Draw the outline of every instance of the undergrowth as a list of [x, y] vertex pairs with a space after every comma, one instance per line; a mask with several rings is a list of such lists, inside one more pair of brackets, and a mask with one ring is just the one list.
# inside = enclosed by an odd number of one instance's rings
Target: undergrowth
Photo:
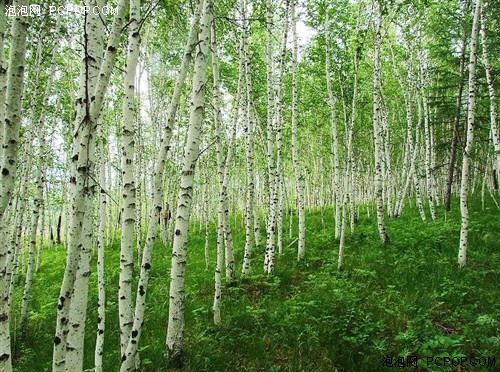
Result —
[[[457, 259], [460, 216], [457, 206], [448, 216], [422, 223], [416, 208], [406, 208], [401, 219], [387, 219], [387, 229], [392, 242], [386, 247], [379, 243], [373, 210], [369, 219], [363, 207], [353, 234], [347, 233], [344, 269], [337, 271], [338, 243], [334, 240], [333, 210], [309, 211], [307, 215], [306, 260], [298, 264], [295, 244], [296, 226], [290, 238], [284, 230], [284, 254], [277, 258], [273, 277], [262, 275], [263, 248], [254, 252], [252, 274], [237, 285], [223, 288], [222, 325], [215, 327], [212, 322], [213, 270], [215, 259], [215, 226], [211, 224], [210, 243], [210, 269], [205, 271], [204, 236], [195, 223], [190, 231], [186, 296], [185, 369], [192, 371], [381, 371], [387, 356], [417, 356], [420, 370], [459, 371], [483, 371], [500, 369], [500, 215], [493, 203], [481, 211], [479, 201], [471, 204], [468, 265], [458, 270]], [[50, 371], [57, 299], [65, 264], [64, 246], [55, 246], [43, 250], [43, 264], [34, 279], [29, 323], [22, 340], [18, 324], [23, 279], [22, 275], [13, 299], [12, 336], [15, 371]], [[157, 242], [154, 248], [143, 335], [140, 342], [141, 370], [146, 371], [163, 371], [168, 304], [170, 249]], [[117, 307], [119, 244], [118, 239], [106, 248], [106, 323], [104, 365], [105, 371], [118, 371], [120, 358]], [[95, 269], [90, 278], [89, 307], [86, 328], [85, 367], [92, 371], [95, 340], [97, 292]], [[428, 365], [426, 357], [495, 357], [497, 367], [461, 367]], [[244, 241], [242, 222], [239, 218], [233, 226], [238, 270], [242, 260]]]

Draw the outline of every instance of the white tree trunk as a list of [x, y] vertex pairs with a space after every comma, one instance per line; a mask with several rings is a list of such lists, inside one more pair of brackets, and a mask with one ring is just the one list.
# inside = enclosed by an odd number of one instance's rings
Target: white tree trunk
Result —
[[472, 150], [475, 119], [475, 89], [476, 79], [475, 79], [477, 55], [477, 41], [479, 25], [479, 17], [481, 6], [481, 0], [477, 0], [474, 14], [473, 29], [472, 27], [470, 50], [469, 73], [469, 90], [467, 110], [467, 137], [463, 156], [462, 175], [460, 193], [461, 219], [461, 225], [458, 260], [459, 268], [466, 265], [469, 217], [467, 199], [468, 195], [470, 159]]
[[[345, 247], [345, 239], [347, 219], [347, 197], [344, 193], [342, 200], [342, 218], [340, 236], [339, 246], [338, 263], [338, 270], [342, 269], [343, 264]], [[347, 187], [347, 183], [350, 181], [344, 176], [344, 188]]]
[[[0, 200], [0, 240], [7, 242], [7, 227], [9, 222], [4, 213], [12, 198], [13, 194], [18, 162], [19, 133], [21, 125], [22, 96], [24, 84], [24, 72], [28, 18], [20, 15], [14, 19], [12, 24], [9, 66], [7, 73], [7, 85], [5, 93], [5, 116], [1, 124], [3, 131], [3, 141], [1, 161]], [[12, 371], [12, 364], [10, 340], [10, 308], [9, 289], [10, 283], [5, 271], [10, 264], [7, 259], [12, 256], [12, 246], [4, 243], [0, 246], [0, 291], [2, 295], [0, 301], [0, 370], [8, 372]], [[28, 5], [28, 0], [16, 0], [13, 5], [19, 7]], [[2, 73], [5, 79], [4, 66], [0, 66]], [[0, 7], [0, 11], [4, 12], [4, 6]], [[0, 85], [0, 91], [4, 91], [4, 87]]]
[[244, 58], [244, 71], [242, 74], [246, 83], [246, 95], [241, 100], [240, 104], [244, 113], [245, 127], [245, 140], [246, 172], [247, 182], [246, 189], [245, 212], [245, 239], [244, 256], [242, 268], [242, 278], [248, 275], [251, 267], [252, 247], [253, 224], [256, 223], [254, 216], [255, 191], [254, 160], [254, 144], [253, 140], [254, 128], [254, 122], [252, 110], [253, 90], [250, 72], [250, 56], [248, 55], [247, 40], [248, 27], [247, 20], [247, 5], [246, 0], [242, 0], [241, 4], [242, 32], [240, 50], [240, 61]]
[[155, 163], [155, 171], [153, 175], [152, 208], [150, 212], [148, 230], [142, 254], [142, 260], [135, 306], [133, 327], [124, 358], [122, 358], [121, 372], [129, 371], [133, 371], [135, 367], [135, 356], [137, 352], [143, 324], [146, 299], [146, 293], [149, 280], [149, 274], [151, 267], [151, 257], [153, 245], [156, 239], [157, 233], [157, 222], [162, 210], [163, 204], [163, 179], [165, 171], [166, 161], [171, 146], [170, 144], [178, 108], [182, 92], [182, 88], [188, 71], [194, 49], [198, 41], [198, 30], [200, 11], [203, 5], [203, 0], [201, 0], [196, 13], [193, 19], [193, 23], [183, 53], [183, 57], [168, 110], [160, 148]]
[[429, 112], [427, 99], [425, 89], [425, 73], [422, 60], [420, 63], [420, 84], [419, 84], [422, 102], [424, 121], [425, 147], [425, 164], [426, 184], [426, 188], [429, 204], [430, 211], [432, 220], [436, 220], [436, 215], [435, 211], [433, 193], [433, 183], [431, 171], [431, 150], [432, 152], [431, 144], [429, 122]]
[[[285, 63], [287, 47], [289, 20], [289, 5], [287, 1], [285, 12], [284, 29], [284, 33], [282, 45], [282, 50], [280, 60], [279, 73], [277, 85], [276, 102], [276, 176], [277, 198], [277, 217], [276, 221], [277, 237], [277, 246], [279, 254], [282, 254], [283, 250], [283, 211], [284, 199], [283, 195], [284, 191], [282, 148], [283, 116], [283, 91], [285, 67]], [[253, 224], [258, 225], [258, 220], [256, 219]]]
[[[407, 128], [403, 166], [402, 173], [402, 180], [403, 186], [399, 191], [395, 207], [395, 218], [401, 216], [404, 203], [413, 175], [415, 161], [414, 156], [413, 131], [412, 104], [409, 83], [411, 76], [412, 67], [411, 56], [408, 65], [408, 83], [407, 85], [397, 70], [396, 60], [392, 52], [392, 58], [395, 72], [402, 90], [405, 106]], [[410, 49], [410, 55], [412, 52]]]
[[[7, 25], [6, 20], [6, 0], [0, 0], [0, 102], [2, 102], [0, 105], [0, 145], [4, 146], [3, 145], [3, 129], [5, 117], [5, 107], [4, 103], [6, 98], [6, 94], [7, 70], [7, 64], [5, 58], [4, 47], [5, 41], [5, 37]], [[0, 149], [0, 163], [1, 165], [3, 153]]]
[[133, 324], [133, 309], [132, 286], [134, 263], [133, 245], [136, 220], [136, 180], [134, 172], [135, 152], [135, 132], [134, 128], [135, 112], [135, 82], [140, 46], [140, 32], [139, 28], [140, 18], [140, 0], [130, 0], [130, 12], [128, 42], [128, 47], [124, 77], [124, 98], [122, 112], [122, 133], [121, 137], [122, 149], [122, 160], [121, 164], [122, 180], [121, 238], [118, 301], [119, 314], [121, 355], [124, 356]]
[[105, 324], [105, 314], [106, 298], [104, 269], [105, 251], [105, 243], [107, 195], [106, 191], [107, 185], [107, 181], [106, 172], [108, 148], [106, 138], [101, 126], [99, 153], [99, 181], [100, 185], [99, 200], [99, 223], [97, 235], [97, 287], [98, 291], [97, 314], [98, 312], [97, 322], [96, 345], [94, 358], [95, 372], [102, 372], [103, 369], [102, 364], [104, 344]]
[[[335, 240], [339, 239], [341, 228], [341, 202], [342, 204], [340, 188], [340, 168], [338, 150], [339, 152], [336, 114], [335, 105], [335, 98], [333, 93], [332, 82], [330, 67], [331, 52], [330, 47], [330, 37], [327, 33], [325, 36], [325, 46], [326, 44], [325, 53], [326, 57], [325, 64], [327, 89], [330, 109], [330, 124], [331, 146], [331, 150], [333, 165], [333, 182], [335, 211]], [[325, 25], [326, 33], [329, 29], [329, 16], [327, 12]]]
[[488, 52], [488, 41], [486, 31], [486, 23], [484, 5], [481, 8], [481, 28], [482, 50], [482, 60], [485, 70], [487, 79], [490, 102], [490, 131], [495, 153], [493, 163], [493, 168], [496, 173], [497, 177], [500, 176], [500, 142], [497, 124], [496, 95], [494, 85], [494, 78], [491, 71]]
[[198, 156], [202, 123], [205, 110], [206, 71], [209, 54], [209, 46], [212, 17], [212, 0], [204, 0], [203, 10], [200, 22], [199, 41], [197, 46], [192, 85], [192, 92], [189, 125], [180, 182], [177, 206], [177, 212], [173, 245], [169, 305], [169, 316], [166, 343], [167, 356], [174, 365], [182, 365], [185, 299], [185, 273], [187, 257], [187, 250], [189, 223], [191, 212], [195, 169]]
[[[221, 275], [223, 259], [224, 239], [224, 207], [226, 203], [227, 174], [228, 164], [223, 156], [223, 136], [224, 130], [222, 121], [220, 79], [218, 59], [216, 30], [215, 21], [213, 21], [211, 29], [211, 43], [212, 59], [213, 81], [214, 88], [213, 91], [213, 101], [215, 112], [214, 121], [216, 132], [216, 149], [217, 169], [219, 189], [219, 197], [217, 209], [217, 254], [215, 272], [215, 289], [213, 307], [213, 316], [214, 324], [219, 325], [221, 321], [221, 313], [220, 308], [222, 291], [221, 290], [222, 284]], [[208, 221], [208, 214], [204, 217]]]
[[[43, 199], [45, 183], [44, 177], [45, 155], [47, 143], [46, 139], [47, 133], [45, 133], [45, 109], [49, 103], [49, 98], [55, 73], [55, 58], [58, 50], [54, 50], [50, 62], [51, 68], [45, 89], [43, 102], [36, 126], [38, 133], [39, 150], [36, 177], [37, 183], [33, 206], [33, 210], [31, 222], [31, 229], [30, 246], [28, 256], [28, 267], [26, 273], [25, 284], [22, 301], [20, 322], [23, 332], [26, 327], [26, 323], [28, 312], [31, 287], [33, 276], [33, 272], [35, 269], [35, 255], [37, 251], [37, 233], [39, 222], [40, 211], [43, 207]], [[43, 238], [39, 244], [38, 249], [40, 249], [40, 245], [43, 244]], [[43, 231], [43, 223], [41, 227]]]
[[387, 200], [386, 204], [387, 208], [387, 213], [389, 217], [393, 218], [393, 193], [394, 189], [393, 184], [394, 181], [392, 172], [391, 151], [390, 131], [390, 127], [388, 119], [388, 114], [387, 109], [382, 109], [381, 115], [380, 122], [382, 126], [382, 130], [383, 154], [382, 161], [384, 165], [385, 175], [384, 179], [385, 185], [384, 189], [386, 193], [385, 200]]
[[380, 91], [381, 87], [380, 82], [380, 68], [381, 31], [382, 15], [379, 0], [375, 0], [374, 5], [376, 17], [375, 24], [375, 40], [374, 63], [374, 76], [373, 99], [374, 148], [375, 160], [375, 169], [374, 180], [377, 208], [377, 222], [380, 238], [383, 244], [388, 243], [388, 236], [385, 228], [383, 190], [382, 181], [382, 158], [381, 154], [382, 148], [382, 127], [380, 123]]
[[5, 280], [8, 288], [7, 297], [7, 309], [10, 310], [10, 306], [19, 269], [22, 263], [21, 255], [24, 250], [25, 239], [21, 239], [25, 235], [27, 231], [25, 220], [27, 220], [27, 210], [29, 195], [29, 184], [28, 180], [30, 175], [34, 156], [31, 147], [28, 145], [24, 152], [22, 162], [25, 166], [19, 172], [19, 176], [22, 181], [18, 183], [15, 204], [15, 211], [13, 209], [7, 218], [11, 221], [13, 229], [5, 231], [5, 238], [10, 240], [8, 241], [11, 251], [7, 258], [7, 265], [4, 269], [2, 280]]
[[90, 248], [92, 240], [93, 203], [96, 183], [91, 176], [94, 172], [96, 127], [114, 63], [126, 8], [126, 0], [120, 0], [110, 32], [102, 64], [96, 63], [101, 60], [104, 33], [102, 21], [99, 16], [91, 12], [86, 16], [84, 34], [84, 54], [81, 61], [79, 90], [76, 107], [75, 129], [73, 142], [72, 171], [70, 182], [71, 193], [72, 217], [69, 223], [69, 241], [66, 266], [58, 302], [56, 333], [54, 340], [53, 371], [82, 370], [84, 337], [90, 269]]
[[274, 263], [277, 207], [275, 172], [274, 151], [274, 122], [275, 114], [274, 79], [274, 63], [273, 34], [273, 0], [266, 0], [266, 38], [267, 90], [267, 143], [268, 175], [269, 201], [268, 217], [266, 227], [266, 248], [264, 262], [264, 273], [271, 274], [274, 269]]
[[297, 107], [297, 82], [298, 56], [297, 33], [297, 21], [295, 0], [292, 0], [291, 5], [292, 35], [292, 43], [293, 47], [292, 60], [292, 159], [294, 171], [294, 176], [296, 184], [296, 198], [298, 213], [298, 261], [302, 260], [305, 256], [305, 217], [304, 194], [304, 176], [299, 161], [298, 146], [297, 142], [298, 138]]

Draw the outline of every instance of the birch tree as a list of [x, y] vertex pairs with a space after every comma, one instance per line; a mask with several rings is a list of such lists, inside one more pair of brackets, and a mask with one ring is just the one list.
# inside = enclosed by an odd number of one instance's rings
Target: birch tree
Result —
[[276, 230], [276, 211], [277, 205], [276, 201], [274, 149], [274, 122], [275, 112], [274, 79], [274, 65], [273, 58], [274, 54], [273, 41], [273, 0], [266, 0], [266, 59], [267, 97], [267, 145], [268, 175], [269, 197], [268, 219], [266, 229], [266, 248], [264, 262], [264, 273], [271, 274], [274, 269], [275, 240]]
[[200, 15], [204, 4], [204, 0], [200, 0], [197, 10], [194, 16], [190, 31], [183, 52], [183, 57], [176, 80], [173, 92], [166, 116], [165, 124], [162, 137], [160, 141], [161, 145], [155, 163], [155, 170], [153, 175], [152, 190], [152, 207], [150, 211], [148, 229], [142, 254], [141, 268], [137, 287], [133, 326], [127, 346], [125, 354], [122, 358], [122, 363], [120, 371], [133, 371], [135, 367], [135, 361], [144, 321], [144, 316], [146, 301], [146, 296], [149, 279], [149, 275], [151, 268], [151, 258], [153, 245], [157, 236], [157, 222], [160, 217], [163, 206], [163, 181], [165, 172], [167, 156], [171, 147], [171, 141], [177, 113], [179, 106], [183, 86], [198, 40], [198, 35]]
[[429, 120], [429, 108], [426, 95], [425, 88], [425, 72], [422, 60], [420, 62], [419, 85], [421, 97], [422, 102], [424, 121], [425, 147], [425, 167], [426, 187], [429, 205], [430, 212], [432, 220], [436, 220], [436, 215], [434, 203], [433, 190], [433, 183], [431, 171], [431, 154], [432, 150], [431, 145], [431, 139], [430, 132], [431, 132]]
[[99, 222], [97, 234], [97, 278], [98, 296], [97, 309], [98, 315], [97, 320], [96, 343], [94, 358], [95, 368], [95, 372], [102, 372], [102, 364], [104, 345], [105, 323], [106, 319], [105, 312], [106, 298], [104, 269], [105, 251], [105, 237], [107, 217], [106, 211], [107, 203], [107, 195], [106, 191], [107, 183], [106, 171], [107, 163], [107, 141], [101, 122], [100, 131], [98, 152], [99, 162], [99, 182], [100, 186], [99, 199]]
[[121, 165], [122, 173], [122, 213], [120, 261], [119, 290], [118, 295], [120, 326], [120, 335], [121, 355], [125, 353], [133, 322], [133, 307], [132, 286], [134, 262], [133, 245], [136, 220], [136, 180], [134, 172], [135, 154], [135, 132], [134, 128], [135, 108], [135, 79], [140, 49], [140, 0], [130, 0], [130, 15], [129, 24], [128, 47], [124, 78], [124, 97], [122, 113], [122, 119], [123, 123], [121, 140], [122, 144], [122, 161]]
[[373, 4], [375, 15], [375, 35], [374, 66], [373, 101], [373, 124], [374, 146], [375, 167], [374, 180], [377, 208], [377, 222], [380, 238], [383, 244], [388, 243], [388, 236], [385, 228], [384, 207], [382, 180], [382, 157], [381, 153], [382, 149], [382, 126], [380, 122], [380, 92], [381, 88], [380, 77], [380, 60], [381, 38], [382, 15], [381, 6], [379, 0], [375, 0]]
[[[246, 0], [242, 0], [240, 10], [242, 19], [241, 24], [242, 29], [240, 49], [240, 65], [243, 61], [243, 66], [239, 67], [244, 69], [244, 72], [240, 71], [240, 77], [244, 75], [244, 80], [246, 84], [245, 97], [241, 101], [241, 110], [244, 114], [245, 128], [245, 146], [247, 185], [246, 189], [245, 212], [245, 238], [244, 257], [242, 267], [242, 277], [248, 276], [251, 266], [253, 226], [252, 221], [254, 218], [255, 188], [254, 165], [254, 145], [253, 141], [254, 125], [252, 110], [253, 91], [250, 70], [250, 57], [248, 53], [247, 38], [248, 31], [247, 14], [247, 5]], [[253, 222], [258, 224], [258, 220]]]
[[215, 271], [215, 290], [213, 308], [214, 318], [214, 322], [217, 326], [221, 321], [220, 305], [221, 297], [221, 277], [223, 250], [224, 228], [224, 210], [226, 193], [224, 189], [226, 181], [225, 177], [227, 174], [226, 170], [228, 165], [223, 158], [223, 137], [221, 103], [220, 80], [215, 21], [211, 25], [211, 48], [212, 58], [213, 80], [213, 99], [215, 111], [214, 120], [216, 132], [216, 147], [217, 169], [219, 188], [219, 201], [217, 209], [217, 255]]
[[70, 182], [72, 217], [69, 223], [69, 241], [65, 271], [58, 301], [58, 308], [56, 324], [56, 334], [54, 340], [53, 371], [72, 370], [82, 370], [83, 350], [88, 291], [88, 281], [90, 273], [90, 249], [92, 233], [92, 209], [96, 183], [91, 177], [94, 171], [96, 126], [108, 85], [116, 54], [126, 7], [126, 0], [120, 0], [111, 28], [105, 53], [102, 58], [103, 24], [98, 14], [90, 12], [84, 16], [84, 49], [80, 67], [79, 88], [75, 111], [75, 130], [73, 134], [73, 153], [71, 158], [72, 166]]
[[[30, 246], [28, 254], [28, 264], [25, 281], [25, 286], [22, 299], [20, 323], [21, 323], [23, 330], [26, 326], [26, 322], [28, 313], [30, 294], [33, 277], [33, 272], [36, 268], [35, 256], [37, 249], [37, 234], [38, 230], [40, 213], [43, 208], [43, 204], [45, 183], [45, 153], [47, 150], [47, 143], [46, 138], [47, 134], [45, 120], [46, 108], [49, 104], [49, 99], [56, 70], [55, 58], [58, 52], [57, 49], [53, 51], [50, 63], [51, 67], [44, 91], [43, 99], [38, 118], [36, 119], [36, 126], [38, 134], [38, 157], [36, 175], [36, 188], [31, 219], [31, 227]], [[43, 245], [43, 239], [38, 245], [39, 250], [42, 243]]]
[[474, 13], [474, 17], [471, 36], [471, 40], [469, 66], [469, 89], [467, 111], [467, 136], [463, 156], [462, 173], [460, 193], [461, 219], [461, 225], [458, 260], [459, 268], [466, 265], [469, 220], [468, 201], [469, 178], [470, 160], [472, 150], [474, 130], [475, 120], [475, 96], [477, 49], [477, 42], [479, 27], [479, 22], [481, 6], [481, 0], [477, 0]]
[[[452, 186], [454, 177], [457, 148], [459, 141], [459, 127], [461, 118], [462, 104], [462, 100], [464, 85], [463, 83], [465, 75], [466, 55], [466, 48], [469, 30], [466, 22], [463, 27], [463, 36], [461, 42], [460, 64], [459, 73], [460, 78], [457, 89], [456, 100], [456, 108], [453, 127], [453, 132], [449, 158], [444, 201], [444, 207], [445, 211], [449, 212], [451, 207], [451, 200]], [[469, 11], [471, 0], [466, 0], [464, 8], [464, 14]]]
[[[11, 33], [11, 44], [5, 94], [5, 115], [2, 119], [3, 141], [1, 161], [0, 200], [0, 236], [3, 242], [0, 246], [0, 293], [4, 294], [0, 300], [0, 370], [8, 372], [12, 370], [12, 364], [10, 338], [10, 309], [9, 288], [10, 284], [7, 280], [6, 272], [12, 252], [12, 247], [8, 246], [6, 237], [8, 224], [5, 211], [11, 200], [13, 195], [18, 164], [18, 155], [19, 135], [21, 124], [22, 97], [24, 86], [25, 54], [26, 50], [26, 39], [28, 24], [28, 18], [19, 14], [13, 19]], [[24, 0], [14, 1], [14, 6], [27, 6], [28, 1]], [[3, 95], [4, 88], [0, 79], [0, 95]], [[0, 66], [3, 77], [5, 80], [5, 66]], [[0, 7], [4, 17], [5, 2]], [[0, 107], [0, 115], [4, 109]], [[1, 44], [3, 50], [3, 35]]]
[[496, 95], [494, 84], [494, 78], [492, 74], [488, 51], [488, 40], [486, 30], [485, 6], [484, 3], [481, 7], [480, 19], [481, 21], [481, 29], [482, 55], [482, 61], [486, 74], [490, 103], [490, 131], [495, 153], [493, 163], [494, 164], [493, 169], [496, 171], [497, 177], [500, 173], [500, 142], [497, 124]]
[[[327, 33], [325, 36], [325, 53], [326, 57], [325, 61], [326, 81], [328, 96], [328, 100], [330, 108], [330, 126], [331, 146], [331, 150], [333, 165], [333, 180], [335, 211], [335, 239], [339, 239], [341, 227], [341, 207], [340, 178], [339, 148], [338, 139], [335, 105], [335, 98], [332, 86], [332, 80], [330, 68], [331, 62], [331, 55], [330, 37]], [[330, 22], [328, 12], [326, 16], [325, 28], [328, 33]]]
[[177, 212], [173, 245], [171, 275], [170, 286], [169, 313], [166, 344], [166, 351], [170, 361], [174, 365], [182, 366], [185, 299], [185, 276], [189, 223], [191, 213], [195, 167], [198, 157], [202, 123], [205, 110], [206, 71], [209, 52], [210, 33], [212, 18], [212, 0], [204, 0], [198, 36], [199, 42], [197, 46], [194, 67], [192, 96], [191, 100], [189, 126], [184, 154], [177, 205]]
[[[277, 205], [276, 227], [277, 233], [277, 237], [276, 242], [279, 254], [283, 254], [283, 218], [284, 196], [284, 183], [283, 160], [283, 103], [284, 79], [286, 63], [286, 56], [288, 39], [289, 25], [289, 9], [290, 5], [288, 0], [287, 0], [285, 5], [284, 14], [283, 31], [284, 33], [282, 43], [281, 54], [279, 62], [279, 67], [276, 91], [276, 169]], [[258, 227], [258, 218], [255, 218], [254, 224]], [[256, 238], [256, 246], [260, 246]]]

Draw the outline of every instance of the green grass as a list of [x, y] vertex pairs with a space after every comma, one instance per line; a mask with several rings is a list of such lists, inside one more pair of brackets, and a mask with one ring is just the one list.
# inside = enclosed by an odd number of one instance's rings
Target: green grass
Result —
[[[407, 208], [400, 219], [387, 219], [387, 226], [391, 244], [384, 247], [379, 243], [374, 215], [369, 220], [363, 208], [354, 234], [346, 237], [345, 269], [337, 271], [338, 244], [333, 237], [333, 211], [327, 208], [322, 221], [320, 210], [307, 213], [306, 262], [296, 263], [296, 244], [284, 249], [284, 254], [277, 258], [275, 275], [269, 278], [262, 275], [263, 250], [254, 253], [252, 276], [233, 287], [224, 288], [222, 311], [223, 321], [220, 327], [213, 326], [211, 310], [213, 291], [213, 265], [215, 261], [215, 233], [212, 225], [210, 239], [210, 271], [204, 269], [204, 234], [197, 231], [197, 223], [190, 233], [186, 297], [186, 344], [185, 369], [192, 371], [363, 371], [381, 371], [384, 356], [435, 356], [496, 357], [496, 370], [500, 369], [500, 213], [492, 203], [483, 212], [478, 201], [471, 202], [471, 222], [469, 239], [468, 266], [460, 270], [457, 265], [458, 241], [460, 222], [458, 206], [445, 219], [422, 223], [416, 208]], [[25, 340], [20, 342], [17, 326], [22, 285], [18, 286], [13, 301], [13, 340], [16, 371], [50, 371], [57, 298], [65, 263], [64, 248], [44, 250], [41, 271], [35, 275], [29, 323]], [[158, 243], [154, 250], [144, 329], [140, 344], [143, 371], [161, 371], [168, 313], [168, 298], [170, 250]], [[117, 310], [118, 264], [119, 242], [107, 248], [106, 264], [107, 296], [104, 365], [106, 371], [119, 371], [119, 336]], [[95, 339], [97, 294], [95, 271], [90, 280], [91, 287], [86, 333], [85, 368], [92, 369]], [[234, 229], [238, 274], [241, 266], [244, 231], [239, 218]], [[422, 357], [419, 363], [423, 370], [433, 370]], [[461, 370], [483, 371], [495, 369], [475, 367]], [[284, 247], [291, 242], [286, 227]], [[441, 371], [455, 370], [449, 366], [434, 369]]]

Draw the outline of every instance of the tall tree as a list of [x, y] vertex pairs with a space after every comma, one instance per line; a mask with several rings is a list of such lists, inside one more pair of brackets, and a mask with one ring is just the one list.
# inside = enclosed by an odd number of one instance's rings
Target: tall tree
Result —
[[153, 174], [152, 187], [152, 207], [150, 211], [148, 227], [147, 233], [142, 254], [141, 268], [137, 287], [133, 326], [126, 350], [125, 354], [122, 358], [121, 372], [129, 371], [133, 371], [135, 367], [136, 353], [137, 353], [143, 325], [146, 302], [146, 296], [149, 279], [149, 275], [151, 268], [151, 258], [153, 245], [157, 236], [157, 221], [159, 220], [163, 207], [164, 180], [167, 158], [171, 148], [172, 135], [174, 130], [176, 117], [178, 112], [183, 86], [192, 60], [196, 45], [198, 44], [198, 35], [200, 15], [204, 4], [204, 0], [200, 0], [197, 10], [194, 15], [191, 27], [183, 52], [183, 56], [166, 116], [165, 124], [162, 137], [160, 141], [161, 145], [155, 161], [155, 170]]
[[128, 42], [128, 47], [124, 77], [124, 97], [122, 113], [122, 122], [123, 122], [121, 139], [122, 145], [122, 161], [121, 165], [122, 175], [122, 196], [123, 196], [121, 213], [122, 217], [121, 232], [120, 267], [118, 299], [120, 324], [120, 336], [121, 354], [125, 356], [125, 353], [133, 322], [133, 307], [132, 286], [134, 262], [133, 245], [136, 220], [136, 178], [134, 173], [135, 155], [135, 132], [134, 128], [135, 108], [135, 85], [136, 73], [140, 49], [140, 0], [130, 0], [130, 12]]
[[297, 113], [297, 85], [298, 63], [297, 25], [296, 7], [295, 0], [291, 0], [292, 40], [292, 104], [292, 156], [296, 186], [296, 190], [298, 217], [298, 261], [302, 260], [305, 256], [305, 216], [304, 193], [304, 177], [300, 166], [299, 159], [297, 139], [298, 122]]
[[388, 243], [388, 237], [385, 226], [382, 176], [382, 164], [383, 160], [382, 155], [382, 126], [380, 122], [381, 114], [380, 112], [381, 108], [380, 96], [381, 92], [381, 63], [380, 58], [381, 44], [382, 13], [380, 0], [375, 0], [373, 4], [375, 16], [374, 64], [373, 97], [373, 125], [374, 147], [375, 169], [374, 176], [375, 194], [377, 206], [377, 222], [380, 238], [383, 244]]
[[490, 129], [493, 146], [495, 152], [494, 159], [494, 171], [498, 177], [500, 174], [500, 142], [497, 124], [496, 95], [494, 83], [494, 78], [491, 69], [488, 50], [488, 40], [486, 30], [486, 24], [485, 7], [483, 3], [481, 8], [481, 12], [480, 16], [481, 20], [481, 30], [482, 52], [482, 60], [486, 74], [490, 103]]
[[471, 37], [470, 55], [469, 64], [469, 89], [467, 109], [467, 134], [464, 152], [463, 154], [462, 175], [460, 193], [461, 219], [460, 241], [459, 244], [458, 263], [460, 267], [466, 266], [467, 257], [468, 233], [469, 223], [468, 198], [469, 180], [470, 160], [472, 151], [475, 120], [475, 97], [476, 73], [477, 51], [477, 41], [479, 29], [479, 22], [481, 7], [481, 0], [477, 0], [475, 8]]
[[[461, 42], [460, 62], [459, 73], [459, 81], [457, 89], [456, 102], [456, 108], [454, 120], [452, 140], [450, 149], [449, 162], [448, 166], [444, 202], [444, 207], [445, 211], [449, 212], [451, 207], [451, 202], [452, 188], [454, 177], [456, 158], [457, 150], [459, 142], [459, 128], [461, 120], [462, 100], [465, 74], [466, 54], [466, 48], [469, 32], [468, 27], [468, 23], [464, 21], [463, 30], [463, 34]], [[464, 11], [465, 15], [469, 11], [471, 0], [466, 0], [464, 7]]]
[[[0, 248], [0, 294], [2, 294], [0, 301], [0, 370], [8, 372], [12, 370], [12, 364], [10, 338], [10, 309], [9, 288], [10, 284], [6, 271], [13, 253], [6, 237], [9, 222], [5, 212], [11, 201], [15, 187], [15, 181], [18, 164], [18, 157], [19, 135], [21, 124], [22, 97], [24, 86], [25, 55], [26, 49], [26, 40], [28, 25], [28, 18], [19, 13], [12, 22], [11, 37], [11, 43], [5, 95], [5, 116], [1, 115], [4, 107], [0, 108], [1, 128], [3, 136], [1, 163], [0, 194], [0, 237], [2, 241]], [[27, 6], [28, 0], [16, 0], [13, 5], [18, 7]], [[5, 67], [0, 65], [1, 74], [5, 76]], [[0, 12], [5, 12], [5, 2], [0, 7]], [[0, 91], [4, 91], [1, 78], [0, 80]], [[4, 25], [5, 18], [1, 21]], [[2, 50], [3, 48], [3, 36], [2, 38]]]
[[274, 17], [274, 6], [275, 4], [273, 0], [266, 0], [265, 6], [266, 8], [266, 66], [267, 92], [267, 146], [266, 146], [268, 165], [268, 181], [269, 195], [268, 216], [266, 230], [266, 248], [264, 262], [264, 272], [268, 274], [272, 273], [274, 269], [275, 239], [276, 235], [276, 220], [277, 210], [276, 189], [274, 151], [275, 147], [274, 140], [275, 97], [274, 92], [274, 37], [273, 33]]
[[253, 100], [253, 87], [251, 77], [251, 72], [250, 57], [248, 50], [247, 36], [249, 27], [247, 20], [247, 4], [245, 0], [241, 1], [241, 25], [242, 29], [240, 51], [240, 58], [245, 60], [239, 63], [243, 63], [244, 73], [240, 72], [246, 84], [246, 95], [241, 101], [241, 110], [244, 114], [245, 128], [245, 148], [247, 179], [245, 213], [245, 241], [244, 256], [242, 268], [242, 276], [248, 276], [251, 266], [252, 248], [252, 243], [253, 223], [258, 223], [258, 220], [254, 221], [255, 186], [254, 165], [254, 131]]
[[189, 224], [192, 206], [194, 177], [196, 164], [198, 158], [202, 123], [205, 111], [205, 101], [207, 60], [209, 56], [209, 50], [213, 5], [211, 0], [203, 0], [203, 7], [198, 36], [199, 42], [197, 46], [192, 84], [192, 92], [189, 125], [184, 154], [177, 205], [177, 214], [175, 222], [170, 286], [169, 313], [166, 343], [166, 351], [170, 362], [174, 365], [182, 366], [182, 360], [184, 341], [185, 280], [185, 273], [187, 258], [187, 249]]
[[104, 33], [102, 20], [94, 11], [84, 15], [83, 55], [80, 66], [79, 88], [76, 102], [75, 129], [73, 136], [73, 149], [71, 158], [72, 170], [70, 181], [72, 217], [69, 226], [70, 241], [68, 246], [66, 266], [59, 298], [54, 342], [53, 371], [70, 370], [81, 370], [83, 362], [83, 348], [88, 295], [88, 283], [90, 271], [90, 250], [91, 246], [93, 205], [96, 184], [94, 180], [96, 127], [113, 67], [127, 4], [127, 0], [120, 0], [111, 28], [105, 53], [102, 58]]

